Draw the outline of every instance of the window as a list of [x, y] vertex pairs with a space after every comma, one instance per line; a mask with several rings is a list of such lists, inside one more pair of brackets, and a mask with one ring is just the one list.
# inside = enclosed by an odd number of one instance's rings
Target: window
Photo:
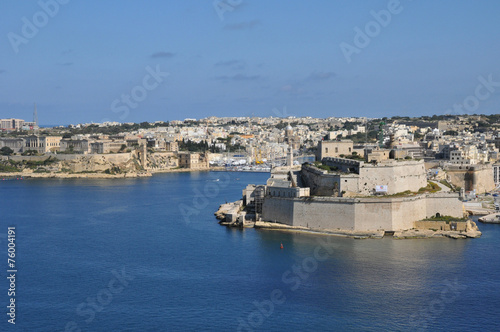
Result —
[[338, 147], [335, 147], [335, 153], [338, 153]]

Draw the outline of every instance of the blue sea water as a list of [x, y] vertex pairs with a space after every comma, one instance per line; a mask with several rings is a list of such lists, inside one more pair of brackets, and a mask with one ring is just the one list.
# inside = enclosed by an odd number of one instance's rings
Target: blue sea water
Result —
[[[252, 331], [322, 331], [415, 331], [419, 330], [500, 331], [500, 225], [479, 224], [483, 238], [466, 240], [438, 239], [416, 240], [395, 240], [391, 238], [363, 240], [295, 233], [249, 229], [230, 229], [219, 226], [213, 214], [221, 203], [238, 199], [247, 183], [264, 183], [268, 175], [260, 173], [201, 172], [157, 175], [144, 179], [80, 180], [57, 179], [0, 181], [0, 277], [0, 298], [4, 313], [0, 321], [0, 331]], [[16, 325], [7, 322], [7, 240], [7, 226], [16, 226]]]

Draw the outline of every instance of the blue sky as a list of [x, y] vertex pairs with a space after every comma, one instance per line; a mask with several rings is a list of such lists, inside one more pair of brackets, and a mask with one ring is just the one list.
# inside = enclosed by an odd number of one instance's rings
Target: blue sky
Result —
[[[474, 95], [481, 77], [500, 82], [500, 43], [498, 41], [500, 1], [407, 0], [374, 1], [294, 0], [172, 0], [168, 1], [94, 0], [52, 0], [30, 1], [4, 0], [0, 5], [0, 118], [13, 117], [31, 120], [34, 102], [37, 102], [40, 124], [62, 124], [105, 121], [134, 122], [222, 116], [274, 116], [287, 115], [320, 117], [339, 116], [412, 116], [450, 113], [454, 106]], [[500, 83], [485, 97], [468, 108], [476, 113], [498, 113], [500, 109]], [[356, 47], [358, 52], [345, 57], [341, 45]], [[383, 24], [377, 22], [373, 14], [390, 13], [390, 20], [382, 14]], [[366, 34], [365, 40], [354, 41], [358, 30]], [[150, 71], [164, 72], [155, 80]], [[29, 25], [38, 30], [35, 34]]]

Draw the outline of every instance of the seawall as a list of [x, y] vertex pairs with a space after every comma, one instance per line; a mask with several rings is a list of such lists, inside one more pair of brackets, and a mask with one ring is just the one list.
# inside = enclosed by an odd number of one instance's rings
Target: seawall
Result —
[[463, 218], [463, 210], [462, 203], [458, 198], [458, 193], [436, 193], [419, 195], [408, 197], [386, 198], [379, 197], [359, 198], [320, 197], [288, 198], [266, 197], [263, 204], [262, 221], [276, 222], [292, 226], [298, 226], [317, 229], [338, 229], [358, 231], [374, 231], [378, 230], [393, 231], [414, 228], [414, 222], [437, 215], [450, 216], [457, 218]]

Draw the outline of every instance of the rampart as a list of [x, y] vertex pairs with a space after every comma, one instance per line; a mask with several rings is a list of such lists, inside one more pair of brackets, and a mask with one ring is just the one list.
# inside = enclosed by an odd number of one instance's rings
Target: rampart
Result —
[[[324, 158], [323, 163], [331, 167], [335, 167], [345, 172], [337, 172], [329, 173], [325, 170], [321, 170], [311, 165], [304, 165], [301, 172], [303, 180], [306, 186], [311, 187], [311, 195], [330, 196], [340, 196], [342, 192], [357, 195], [370, 195], [374, 194], [376, 186], [387, 185], [387, 194], [394, 194], [406, 191], [417, 191], [421, 188], [427, 186], [427, 181], [425, 169], [423, 161], [390, 161], [374, 164], [339, 158]], [[344, 173], [349, 171], [352, 173]]]
[[463, 188], [468, 191], [476, 190], [477, 193], [482, 193], [494, 190], [495, 186], [493, 178], [493, 168], [491, 164], [459, 165], [445, 164], [444, 169], [446, 171], [448, 179], [453, 185]]
[[414, 228], [414, 222], [435, 216], [436, 214], [462, 218], [463, 214], [462, 202], [458, 198], [458, 193], [438, 193], [395, 198], [385, 197], [353, 198], [325, 197], [288, 198], [264, 197], [262, 220], [272, 222], [276, 222], [293, 226], [301, 226], [316, 229], [335, 229], [365, 231], [381, 230], [390, 231], [409, 229]]

